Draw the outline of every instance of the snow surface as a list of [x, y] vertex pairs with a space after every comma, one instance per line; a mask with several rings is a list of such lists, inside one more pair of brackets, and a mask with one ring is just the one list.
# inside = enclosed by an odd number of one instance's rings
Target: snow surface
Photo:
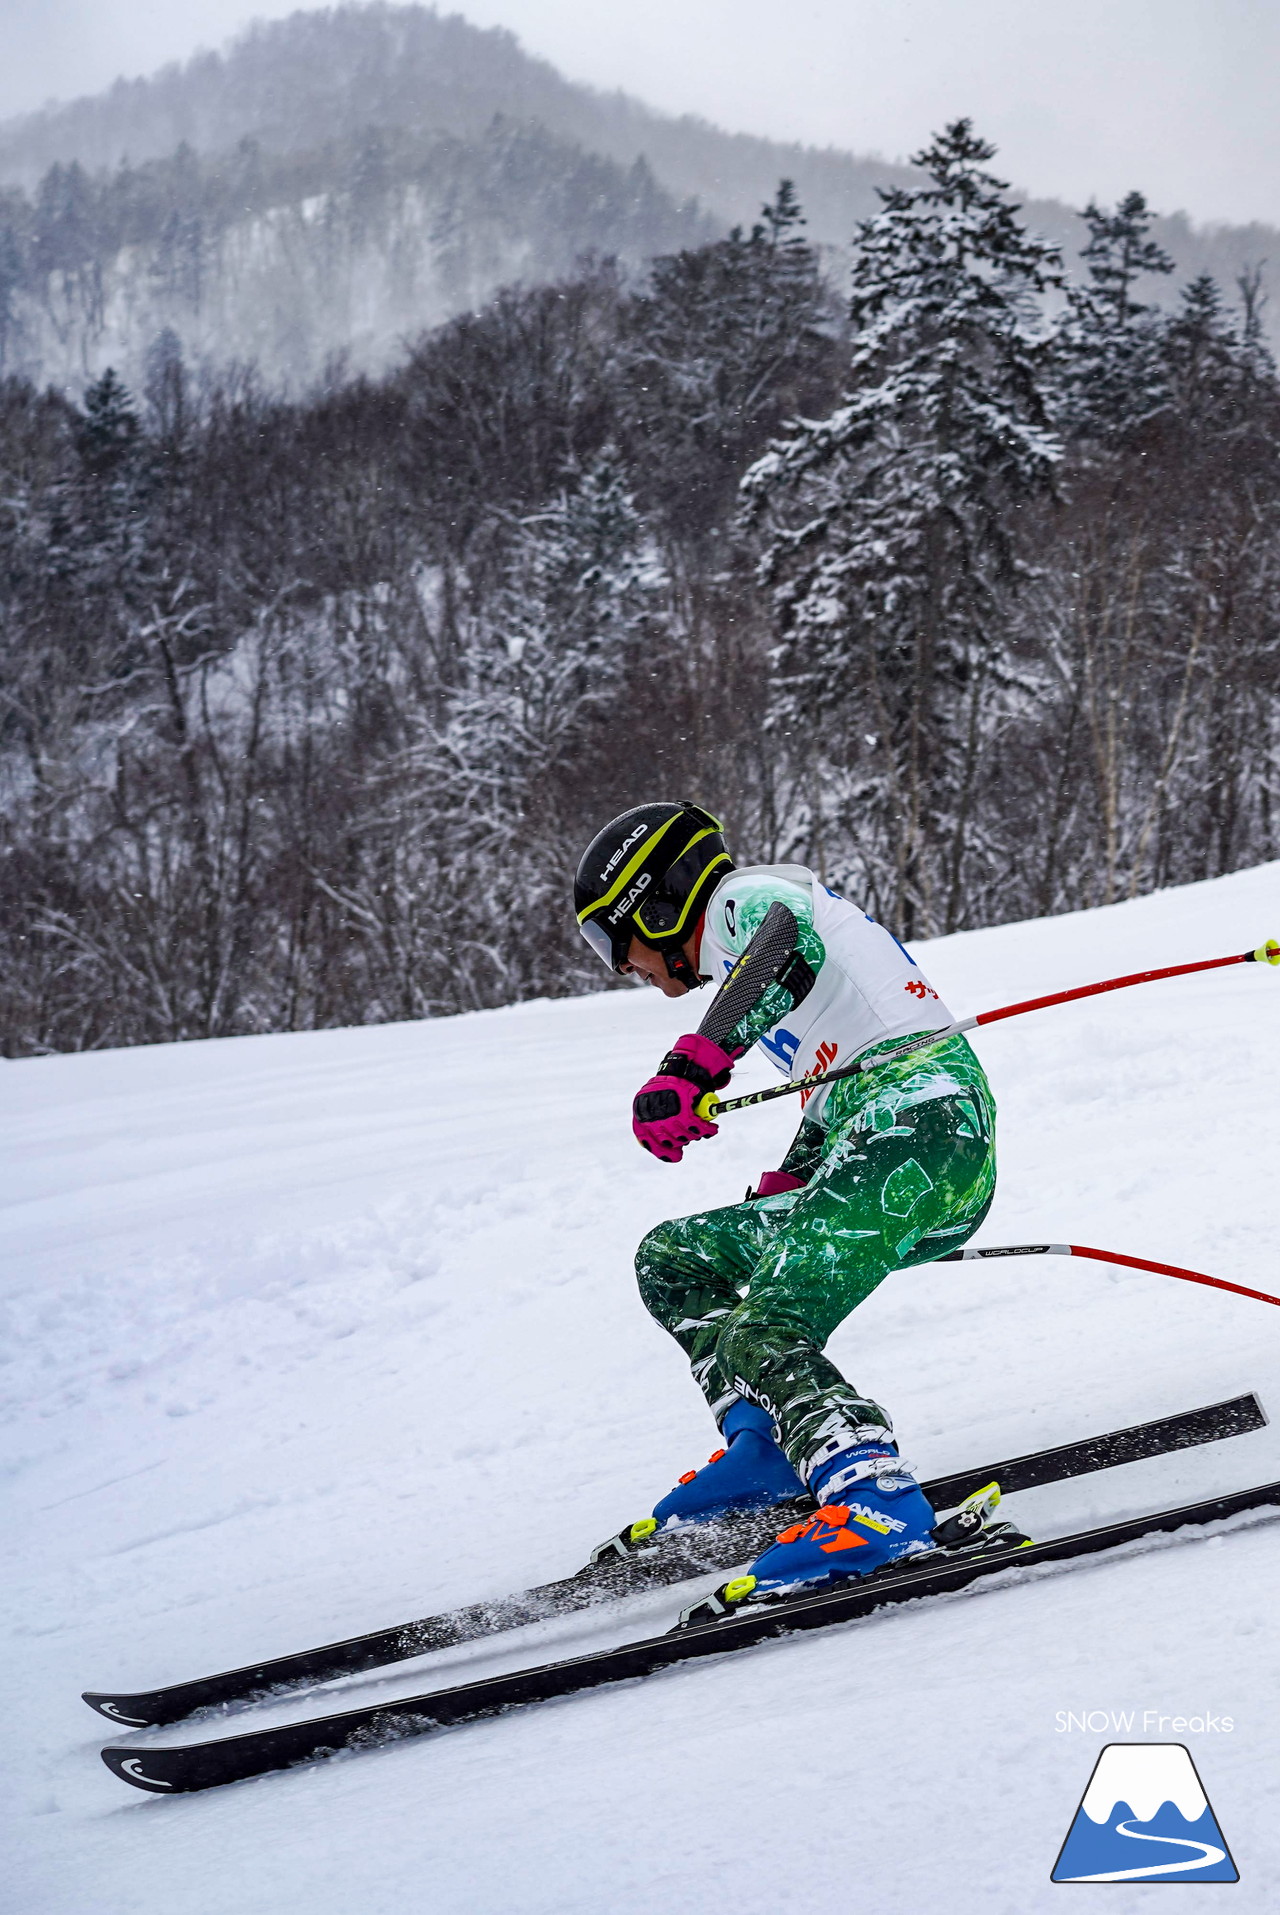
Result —
[[[1280, 1673], [1274, 1648], [1280, 1521], [978, 1590], [376, 1752], [197, 1796], [163, 1800], [126, 1791], [97, 1761], [110, 1729], [78, 1700], [82, 1687], [143, 1687], [360, 1631], [565, 1573], [711, 1450], [716, 1437], [677, 1353], [640, 1307], [629, 1269], [635, 1242], [660, 1217], [732, 1199], [781, 1153], [796, 1115], [792, 1101], [737, 1116], [675, 1169], [635, 1149], [627, 1101], [690, 1009], [637, 991], [447, 1020], [1, 1063], [5, 1534], [10, 1546], [0, 1625], [7, 1648], [2, 1908], [28, 1915], [382, 1915], [386, 1912], [765, 1911], [1033, 1911], [1058, 1905], [1048, 1876], [1103, 1742], [1187, 1741], [1242, 1875], [1234, 1909], [1274, 1907], [1280, 1872]], [[1276, 1090], [1280, 1079], [1280, 975], [1245, 965], [1043, 1012], [979, 1034], [1001, 1107], [1002, 1185], [979, 1241], [1074, 1240], [1197, 1267], [1277, 1294]], [[1280, 1309], [1114, 1267], [1047, 1258], [940, 1267], [893, 1276], [832, 1340], [836, 1359], [893, 1411], [906, 1453], [928, 1472], [972, 1465], [1256, 1388], [1280, 1417]], [[920, 952], [935, 983], [961, 1013], [1116, 973], [1243, 949], [1280, 930], [1280, 864], [1111, 908], [943, 939]], [[1012, 1510], [1038, 1535], [1280, 1476], [1280, 1424], [1259, 1434], [1015, 1498]], [[237, 1727], [419, 1690], [665, 1627], [680, 1599], [666, 1591], [608, 1616], [542, 1625], [235, 1718]], [[1065, 1711], [1136, 1711], [1133, 1729], [1063, 1727]], [[1076, 1889], [1111, 1915], [1145, 1905], [1142, 1888]]]

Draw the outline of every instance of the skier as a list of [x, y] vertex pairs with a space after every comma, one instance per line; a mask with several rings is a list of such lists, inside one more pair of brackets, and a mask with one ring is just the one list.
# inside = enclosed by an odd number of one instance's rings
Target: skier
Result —
[[[925, 1262], [967, 1241], [987, 1214], [995, 1188], [994, 1103], [984, 1072], [964, 1036], [953, 1034], [933, 1046], [803, 1094], [802, 1122], [779, 1170], [766, 1171], [745, 1201], [658, 1225], [639, 1246], [635, 1265], [643, 1303], [685, 1351], [725, 1444], [654, 1506], [652, 1526], [711, 1520], [729, 1510], [770, 1506], [810, 1491], [819, 1508], [787, 1529], [728, 1590], [734, 1600], [763, 1597], [931, 1550], [936, 1518], [908, 1463], [900, 1459], [887, 1413], [848, 1382], [822, 1351], [835, 1328], [893, 1270]], [[692, 802], [638, 804], [614, 819], [590, 842], [577, 870], [574, 902], [582, 935], [615, 973], [636, 975], [673, 998], [714, 980], [721, 984], [696, 1032], [680, 1037], [633, 1100], [633, 1126], [638, 1142], [664, 1162], [679, 1163], [686, 1145], [717, 1133], [698, 1103], [727, 1085], [736, 1062], [757, 1043], [793, 1081], [846, 1064], [878, 1046], [947, 1026], [951, 1014], [897, 939], [801, 865], [734, 866], [717, 820]]]

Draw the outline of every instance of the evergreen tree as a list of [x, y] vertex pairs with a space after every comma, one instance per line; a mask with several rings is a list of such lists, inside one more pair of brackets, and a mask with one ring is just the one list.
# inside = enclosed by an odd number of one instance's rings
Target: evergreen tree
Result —
[[[155, 557], [148, 540], [148, 509], [152, 495], [150, 453], [131, 394], [111, 367], [86, 389], [76, 446], [79, 457], [78, 483], [66, 494], [70, 517], [64, 527], [70, 562], [90, 587], [113, 601], [97, 613], [105, 632], [123, 614], [127, 626], [127, 608], [137, 608], [144, 600]], [[127, 652], [127, 639], [122, 632], [122, 644]]]
[[1179, 310], [1168, 322], [1162, 342], [1170, 412], [1180, 431], [1199, 441], [1248, 430], [1254, 422], [1249, 402], [1259, 369], [1265, 371], [1268, 355], [1256, 332], [1249, 338], [1226, 310], [1220, 289], [1209, 274], [1198, 275], [1183, 291]]
[[1082, 212], [1091, 236], [1081, 255], [1088, 267], [1088, 279], [1071, 287], [1058, 334], [1059, 382], [1058, 418], [1066, 433], [1100, 440], [1119, 439], [1155, 415], [1169, 400], [1163, 357], [1161, 316], [1134, 295], [1142, 275], [1164, 275], [1173, 271], [1173, 262], [1149, 234], [1154, 216], [1140, 193], [1130, 192], [1111, 213], [1092, 202]]
[[964, 920], [965, 854], [993, 683], [1002, 673], [1005, 602], [1019, 572], [1015, 537], [1019, 509], [1049, 491], [1061, 449], [1045, 418], [1044, 354], [1032, 298], [1060, 280], [1056, 248], [1022, 228], [1003, 182], [984, 169], [994, 150], [960, 119], [914, 159], [929, 183], [882, 193], [884, 209], [859, 227], [850, 311], [856, 339], [844, 403], [829, 418], [799, 422], [748, 474], [743, 487], [748, 519], [764, 529], [763, 581], [771, 586], [778, 632], [776, 728], [789, 738], [793, 757], [813, 761], [799, 829], [817, 863], [852, 870], [860, 889], [906, 931], [950, 927]]
[[1141, 274], [1163, 275], [1172, 271], [1172, 260], [1149, 234], [1154, 216], [1141, 193], [1132, 190], [1110, 214], [1091, 201], [1082, 215], [1089, 227], [1090, 238], [1080, 255], [1088, 264], [1091, 282], [1090, 295], [1098, 305], [1109, 309], [1113, 324], [1123, 326], [1135, 315], [1148, 309], [1134, 298], [1134, 287]]
[[127, 466], [138, 445], [139, 423], [131, 396], [113, 368], [108, 367], [101, 377], [87, 388], [84, 397], [84, 420], [79, 436], [79, 449], [86, 471], [95, 479], [110, 481]]
[[748, 233], [737, 227], [723, 241], [654, 260], [646, 290], [628, 309], [623, 365], [630, 430], [640, 460], [652, 473], [653, 495], [645, 502], [659, 513], [677, 544], [697, 540], [724, 523], [727, 504], [751, 454], [788, 414], [827, 397], [833, 352], [834, 316], [816, 250], [803, 236], [805, 222], [791, 181], [785, 179]]

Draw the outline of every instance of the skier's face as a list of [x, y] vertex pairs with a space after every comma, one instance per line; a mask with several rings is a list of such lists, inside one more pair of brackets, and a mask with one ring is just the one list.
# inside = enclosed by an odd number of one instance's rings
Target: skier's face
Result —
[[[625, 969], [641, 978], [645, 983], [656, 987], [666, 996], [676, 998], [686, 994], [688, 987], [669, 975], [664, 957], [644, 944], [637, 938], [633, 938], [627, 957]], [[696, 938], [691, 938], [685, 946], [685, 953], [693, 963]]]

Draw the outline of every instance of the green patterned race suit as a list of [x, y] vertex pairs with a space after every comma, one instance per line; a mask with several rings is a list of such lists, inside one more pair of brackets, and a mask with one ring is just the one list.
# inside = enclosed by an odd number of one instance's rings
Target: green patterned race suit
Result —
[[[983, 1070], [965, 1038], [954, 1034], [928, 1049], [831, 1085], [820, 1122], [804, 1121], [782, 1167], [808, 1181], [803, 1189], [666, 1222], [645, 1237], [637, 1254], [637, 1277], [646, 1308], [680, 1343], [718, 1422], [738, 1394], [759, 1403], [773, 1416], [782, 1446], [799, 1474], [821, 1445], [847, 1428], [859, 1441], [887, 1429], [890, 1419], [846, 1381], [822, 1351], [833, 1330], [893, 1270], [927, 1261], [972, 1236], [990, 1207], [995, 1185], [994, 1104]], [[810, 923], [803, 953], [811, 964], [825, 955]]]

